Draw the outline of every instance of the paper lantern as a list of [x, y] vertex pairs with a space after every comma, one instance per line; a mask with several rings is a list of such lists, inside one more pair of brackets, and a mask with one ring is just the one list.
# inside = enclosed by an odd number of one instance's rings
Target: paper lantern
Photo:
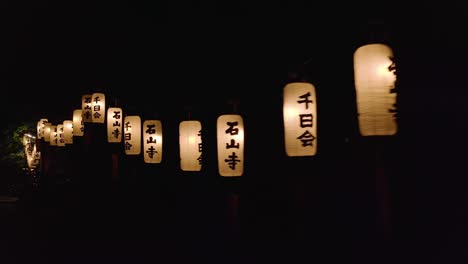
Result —
[[162, 136], [162, 126], [161, 121], [157, 120], [145, 120], [143, 124], [143, 129], [144, 137], [143, 141], [144, 149], [144, 163], [160, 163], [162, 159], [162, 143], [163, 145]]
[[107, 111], [107, 141], [110, 143], [118, 143], [122, 141], [122, 125], [123, 113], [121, 108], [110, 107]]
[[92, 122], [92, 95], [88, 94], [82, 96], [82, 118], [83, 122]]
[[317, 118], [316, 95], [315, 88], [311, 83], [305, 82], [294, 82], [286, 85], [283, 90], [283, 114], [284, 128], [285, 146], [286, 154], [289, 156], [314, 156], [317, 151]]
[[44, 136], [43, 134], [44, 139], [46, 142], [50, 142], [50, 138], [51, 128], [52, 124], [48, 122], [47, 121], [44, 125]]
[[82, 110], [78, 109], [77, 109], [73, 111], [73, 136], [83, 136], [84, 134], [84, 123], [82, 114]]
[[93, 93], [92, 96], [92, 122], [95, 123], [104, 123], [105, 119], [105, 95], [102, 93]]
[[36, 149], [36, 145], [34, 145], [32, 154], [29, 156], [28, 157], [28, 165], [30, 169], [34, 169], [38, 167], [40, 163], [41, 153]]
[[30, 138], [25, 134], [24, 136], [23, 134], [23, 139], [22, 140], [23, 146], [28, 146], [26, 145], [30, 142]]
[[35, 145], [35, 137], [29, 134], [24, 134], [23, 137], [22, 143], [25, 148], [25, 152], [28, 154], [32, 154], [33, 148]]
[[217, 141], [218, 163], [218, 169], [221, 176], [231, 177], [232, 176], [242, 176], [244, 165], [244, 129], [243, 118], [239, 115], [230, 114], [232, 115], [222, 115], [217, 118]]
[[44, 119], [40, 119], [37, 124], [37, 138], [40, 139], [44, 137], [44, 133], [45, 123], [49, 122], [48, 121], [48, 119], [42, 118]]
[[65, 120], [63, 123], [64, 136], [65, 144], [72, 144], [73, 142], [73, 122], [70, 120]]
[[124, 119], [123, 129], [124, 131], [124, 142], [125, 154], [130, 155], [139, 155], [141, 151], [141, 118], [138, 116], [126, 116]]
[[53, 146], [57, 146], [58, 142], [58, 139], [57, 126], [51, 125], [50, 128], [50, 145]]
[[365, 136], [377, 136], [392, 135], [396, 134], [398, 130], [396, 116], [396, 102], [397, 94], [395, 90], [396, 78], [396, 66], [392, 49], [386, 44], [370, 44], [359, 47], [354, 54], [354, 76], [360, 135]]
[[179, 125], [179, 138], [180, 158], [180, 162], [181, 170], [186, 171], [200, 171], [202, 167], [202, 150], [201, 123], [198, 121], [192, 120], [194, 121], [182, 121]]
[[65, 146], [64, 128], [63, 124], [58, 124], [56, 128], [57, 128], [57, 146], [63, 147], [64, 146]]
[[40, 162], [41, 153], [38, 151], [37, 150], [35, 143], [34, 145], [31, 152], [29, 152], [26, 150], [25, 149], [26, 156], [27, 166], [28, 164], [29, 169], [33, 169], [37, 168]]

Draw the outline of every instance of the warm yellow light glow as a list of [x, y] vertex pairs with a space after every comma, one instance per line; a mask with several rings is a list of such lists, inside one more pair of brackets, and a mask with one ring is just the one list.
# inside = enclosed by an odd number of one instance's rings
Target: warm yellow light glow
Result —
[[44, 119], [40, 119], [37, 124], [37, 138], [40, 139], [44, 137], [44, 133], [45, 123], [49, 122], [48, 121], [48, 119], [42, 118]]
[[92, 96], [92, 122], [95, 123], [104, 123], [105, 121], [105, 106], [106, 108], [105, 101], [105, 95], [102, 93], [93, 93]]
[[354, 75], [359, 126], [361, 135], [366, 136], [372, 136], [393, 135], [397, 133], [396, 106], [397, 92], [394, 90], [396, 81], [396, 66], [393, 59], [394, 55], [392, 50], [389, 46], [382, 44], [369, 44], [359, 47], [354, 54]]
[[179, 140], [180, 160], [181, 170], [186, 171], [200, 171], [202, 167], [202, 153], [201, 122], [193, 120], [191, 121], [182, 121], [179, 125]]
[[143, 124], [143, 129], [144, 137], [143, 141], [144, 149], [144, 163], [161, 163], [162, 157], [162, 143], [163, 145], [162, 136], [162, 125], [161, 121], [157, 120], [145, 120]]
[[141, 125], [141, 118], [138, 116], [126, 116], [124, 119], [123, 128], [124, 138], [124, 142], [125, 154], [130, 155], [139, 155], [141, 152], [141, 140], [142, 136]]
[[84, 134], [84, 122], [82, 118], [83, 117], [81, 109], [77, 109], [73, 111], [73, 136], [83, 136]]
[[23, 146], [26, 146], [29, 142], [30, 144], [30, 138], [25, 135], [23, 137], [22, 144], [23, 142]]
[[65, 143], [64, 130], [63, 124], [58, 124], [57, 127], [57, 146], [63, 147], [64, 145], [65, 147]]
[[245, 160], [244, 159], [244, 129], [243, 118], [239, 115], [220, 115], [217, 120], [217, 141], [218, 163], [218, 170], [220, 175], [228, 177], [237, 176], [242, 176], [243, 174]]
[[82, 96], [82, 118], [83, 122], [92, 122], [92, 95], [88, 94]]
[[285, 138], [285, 148], [287, 156], [312, 156], [316, 154], [317, 150], [317, 107], [315, 87], [311, 83], [305, 82], [294, 82], [286, 85], [283, 90], [283, 115]]
[[122, 128], [123, 116], [123, 112], [121, 108], [114, 107], [110, 107], [107, 111], [107, 141], [110, 143], [120, 143], [122, 140]]
[[44, 125], [44, 136], [43, 134], [44, 139], [46, 142], [50, 142], [50, 138], [51, 128], [52, 124], [48, 122], [47, 121]]
[[50, 145], [53, 146], [57, 146], [58, 142], [58, 137], [57, 126], [51, 125], [50, 128]]
[[65, 120], [63, 123], [64, 134], [64, 138], [65, 144], [73, 144], [73, 122], [70, 120]]

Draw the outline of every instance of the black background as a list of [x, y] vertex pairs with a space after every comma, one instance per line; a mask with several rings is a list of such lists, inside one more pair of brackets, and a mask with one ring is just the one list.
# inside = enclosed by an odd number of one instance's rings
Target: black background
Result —
[[[117, 194], [109, 190], [109, 153], [122, 151], [104, 142], [103, 126], [90, 125], [87, 148], [83, 138], [67, 150], [48, 149], [48, 156], [63, 161], [56, 171], [44, 179], [39, 202], [32, 202], [6, 242], [11, 258], [26, 259], [28, 253], [35, 254], [39, 261], [92, 262], [109, 259], [122, 262], [193, 261], [240, 263], [290, 262], [399, 263], [408, 261], [438, 263], [464, 263], [467, 259], [467, 205], [465, 161], [466, 154], [466, 65], [467, 53], [465, 40], [466, 10], [460, 6], [427, 4], [413, 5], [391, 2], [368, 4], [322, 3], [302, 1], [272, 1], [267, 3], [198, 1], [180, 2], [111, 1], [107, 2], [81, 1], [2, 1], [1, 71], [2, 103], [0, 107], [5, 122], [36, 121], [45, 116], [56, 123], [71, 118], [73, 110], [80, 107], [81, 94], [104, 91], [110, 104], [119, 104], [127, 114], [138, 114], [144, 118], [157, 118], [163, 120], [165, 140], [163, 164], [147, 166], [139, 158], [120, 156], [120, 188]], [[358, 135], [353, 80], [352, 56], [357, 46], [374, 41], [390, 44], [395, 53], [398, 74], [399, 134], [393, 138], [373, 139], [363, 138]], [[282, 138], [282, 89], [294, 71], [300, 71], [317, 89], [318, 121], [318, 152], [315, 157], [291, 159], [285, 156]], [[218, 115], [234, 112], [233, 101], [244, 118], [246, 129], [246, 174], [240, 179], [222, 179], [217, 173], [215, 142], [215, 122]], [[201, 174], [183, 174], [178, 170], [177, 125], [190, 113], [193, 118], [201, 120], [204, 128], [205, 166]], [[376, 168], [382, 168], [389, 181], [385, 185], [390, 192], [391, 232], [386, 234], [380, 217], [382, 192], [376, 179]], [[233, 192], [239, 196], [239, 225], [232, 224], [227, 207], [232, 205]], [[71, 183], [56, 183], [67, 178]], [[92, 164], [96, 160], [103, 161], [102, 165]], [[84, 159], [82, 153], [93, 153]], [[383, 156], [376, 161], [376, 152]]]

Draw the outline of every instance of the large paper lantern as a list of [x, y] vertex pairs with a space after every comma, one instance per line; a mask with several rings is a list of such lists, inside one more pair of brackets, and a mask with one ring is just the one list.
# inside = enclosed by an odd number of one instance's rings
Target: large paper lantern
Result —
[[157, 120], [145, 120], [143, 124], [143, 129], [144, 137], [143, 141], [144, 149], [144, 163], [160, 163], [162, 159], [162, 126], [161, 121]]
[[202, 167], [202, 150], [201, 123], [198, 121], [192, 120], [194, 121], [182, 121], [179, 125], [179, 138], [180, 158], [180, 162], [181, 170], [186, 171], [200, 171]]
[[73, 111], [73, 136], [83, 136], [84, 134], [84, 123], [81, 109], [77, 109]]
[[63, 124], [58, 124], [57, 127], [57, 146], [63, 147], [64, 145], [65, 147], [65, 139], [64, 132], [64, 128]]
[[64, 138], [65, 144], [72, 144], [73, 142], [73, 122], [70, 120], [66, 120], [63, 122]]
[[37, 138], [40, 139], [44, 137], [44, 131], [45, 125], [48, 121], [48, 119], [42, 118], [44, 119], [40, 119], [37, 124]]
[[44, 125], [44, 136], [43, 134], [44, 139], [46, 142], [50, 142], [50, 136], [52, 124], [53, 123], [47, 122]]
[[138, 116], [126, 116], [124, 119], [123, 129], [124, 131], [124, 142], [125, 154], [130, 155], [139, 155], [141, 152], [141, 118]]
[[354, 76], [360, 134], [363, 136], [377, 136], [392, 135], [396, 134], [398, 130], [396, 116], [396, 102], [397, 94], [395, 90], [396, 78], [396, 66], [392, 49], [386, 44], [370, 44], [359, 47], [354, 54]]
[[243, 118], [239, 115], [232, 114], [230, 115], [222, 115], [217, 118], [217, 141], [218, 163], [218, 170], [220, 175], [228, 177], [235, 176], [242, 176], [244, 167], [244, 129]]
[[107, 109], [107, 141], [110, 143], [118, 143], [122, 141], [122, 127], [123, 113], [121, 108], [111, 107]]
[[286, 85], [283, 90], [283, 116], [284, 126], [285, 146], [286, 154], [289, 156], [314, 156], [317, 151], [317, 118], [316, 95], [315, 87], [311, 83], [305, 82], [294, 82]]
[[92, 122], [92, 95], [88, 94], [82, 96], [82, 118], [83, 122]]
[[93, 93], [92, 96], [92, 122], [95, 123], [104, 123], [105, 119], [105, 95], [102, 93]]
[[57, 126], [51, 125], [50, 128], [50, 136], [49, 134], [50, 140], [50, 145], [53, 146], [57, 146], [58, 142], [58, 135]]

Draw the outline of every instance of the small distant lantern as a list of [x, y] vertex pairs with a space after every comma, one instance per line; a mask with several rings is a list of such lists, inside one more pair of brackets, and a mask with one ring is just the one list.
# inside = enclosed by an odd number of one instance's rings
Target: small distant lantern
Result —
[[44, 119], [40, 119], [37, 124], [37, 138], [40, 139], [44, 137], [44, 131], [45, 123], [49, 122], [48, 121], [48, 119], [42, 118]]
[[202, 145], [201, 122], [193, 120], [191, 121], [182, 121], [179, 125], [179, 136], [180, 158], [181, 171], [200, 171], [202, 167]]
[[221, 176], [231, 177], [232, 176], [243, 176], [244, 160], [244, 129], [243, 118], [239, 115], [230, 114], [232, 115], [222, 115], [217, 118], [217, 140], [218, 162], [218, 169]]
[[51, 125], [50, 128], [50, 145], [53, 146], [57, 146], [58, 142], [58, 135], [57, 126]]
[[315, 88], [311, 83], [305, 82], [294, 82], [286, 85], [283, 90], [283, 115], [285, 139], [285, 149], [288, 156], [314, 156], [317, 151], [317, 118], [316, 95]]
[[126, 155], [139, 155], [141, 152], [141, 118], [138, 116], [126, 116], [124, 119], [124, 123], [123, 127], [124, 131], [124, 146]]
[[123, 117], [122, 108], [110, 107], [107, 111], [107, 141], [110, 143], [120, 143], [122, 140], [122, 123]]
[[34, 169], [38, 167], [40, 163], [41, 154], [37, 149], [35, 144], [34, 146], [33, 152], [30, 159], [28, 156], [28, 159], [31, 160], [29, 164], [29, 160], [28, 162], [28, 166], [31, 168], [29, 169]]
[[57, 127], [57, 146], [61, 146], [61, 147], [65, 146], [65, 139], [64, 132], [64, 128], [63, 124], [58, 124]]
[[354, 76], [360, 135], [365, 136], [379, 136], [392, 135], [396, 134], [398, 130], [396, 116], [396, 102], [397, 94], [395, 89], [396, 81], [396, 66], [392, 49], [388, 45], [376, 43], [362, 46], [357, 49], [354, 54]]
[[88, 94], [82, 96], [82, 118], [83, 122], [92, 122], [92, 95]]
[[163, 145], [162, 136], [162, 126], [161, 121], [157, 120], [145, 120], [143, 124], [144, 142], [143, 140], [144, 150], [144, 163], [161, 163], [162, 157], [162, 143]]
[[102, 93], [93, 93], [92, 96], [92, 122], [95, 123], [104, 123], [105, 119], [105, 95]]
[[73, 122], [70, 120], [66, 120], [63, 122], [64, 136], [65, 144], [73, 144]]
[[46, 122], [44, 125], [44, 136], [43, 134], [44, 139], [46, 142], [50, 142], [50, 138], [51, 130], [52, 123]]
[[84, 134], [84, 123], [83, 119], [82, 110], [78, 109], [77, 109], [73, 111], [73, 136], [83, 136]]

